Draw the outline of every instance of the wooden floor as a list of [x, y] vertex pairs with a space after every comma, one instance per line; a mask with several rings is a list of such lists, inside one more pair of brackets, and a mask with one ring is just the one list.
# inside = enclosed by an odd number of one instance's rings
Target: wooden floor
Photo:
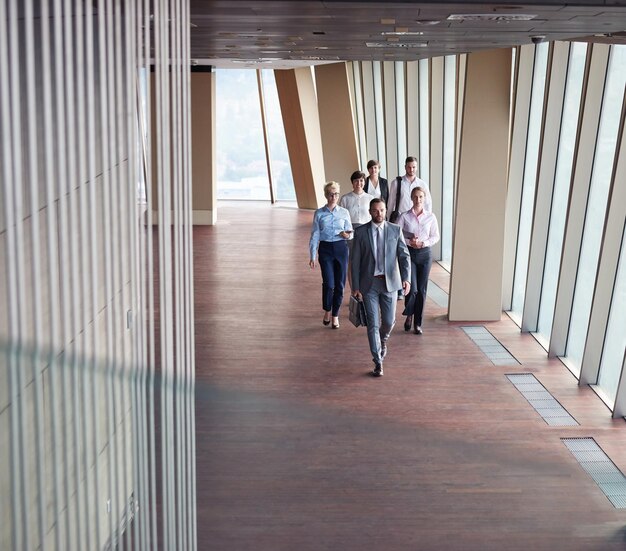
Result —
[[[428, 300], [423, 337], [403, 332], [400, 302], [397, 325], [391, 336], [384, 377], [376, 379], [369, 376], [372, 366], [365, 330], [349, 325], [345, 306], [340, 315], [341, 329], [334, 331], [322, 325], [320, 271], [308, 268], [308, 242], [312, 212], [268, 204], [231, 202], [220, 206], [218, 225], [194, 229], [197, 409], [198, 550], [586, 550], [605, 551], [626, 549], [626, 510], [616, 510], [559, 439], [563, 437], [592, 436], [622, 471], [626, 473], [626, 422], [612, 419], [608, 410], [590, 388], [579, 388], [572, 374], [557, 360], [549, 360], [531, 335], [521, 333], [505, 314], [500, 321], [484, 324], [522, 364], [517, 368], [494, 366], [458, 327], [465, 324], [447, 322], [445, 309]], [[579, 422], [579, 427], [549, 428], [504, 375], [531, 371]], [[447, 291], [448, 274], [436, 265], [430, 278]]]

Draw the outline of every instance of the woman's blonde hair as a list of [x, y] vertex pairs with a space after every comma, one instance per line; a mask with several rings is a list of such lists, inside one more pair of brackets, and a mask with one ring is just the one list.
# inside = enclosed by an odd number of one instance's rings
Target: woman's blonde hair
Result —
[[330, 189], [336, 188], [337, 192], [340, 192], [340, 185], [339, 183], [334, 181], [329, 181], [324, 187], [324, 195], [328, 195], [327, 194]]

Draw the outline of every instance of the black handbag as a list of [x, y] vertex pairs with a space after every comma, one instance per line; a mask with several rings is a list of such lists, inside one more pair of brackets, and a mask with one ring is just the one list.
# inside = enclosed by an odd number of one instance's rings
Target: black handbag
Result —
[[367, 326], [367, 316], [364, 304], [362, 300], [352, 295], [351, 294], [349, 304], [349, 321], [356, 327], [363, 326]]

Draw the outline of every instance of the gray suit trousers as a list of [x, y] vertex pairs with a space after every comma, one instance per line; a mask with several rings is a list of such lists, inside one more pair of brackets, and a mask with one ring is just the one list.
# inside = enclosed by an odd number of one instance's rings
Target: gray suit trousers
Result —
[[373, 361], [376, 363], [382, 363], [381, 350], [381, 342], [386, 342], [392, 330], [395, 323], [396, 305], [396, 291], [391, 292], [387, 291], [384, 279], [374, 278], [372, 285], [363, 295], [363, 299], [368, 321], [367, 328], [368, 339]]

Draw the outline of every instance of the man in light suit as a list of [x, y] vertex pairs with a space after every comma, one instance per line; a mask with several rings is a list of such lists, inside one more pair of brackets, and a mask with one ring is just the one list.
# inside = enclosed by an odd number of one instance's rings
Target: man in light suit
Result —
[[383, 375], [383, 361], [387, 351], [387, 341], [395, 323], [396, 293], [402, 289], [405, 295], [410, 291], [410, 255], [399, 226], [385, 220], [386, 210], [385, 202], [379, 198], [374, 198], [370, 203], [370, 213], [372, 220], [356, 229], [351, 253], [352, 285], [352, 295], [363, 299], [367, 315], [367, 326], [368, 340], [374, 363], [373, 375], [378, 377]]

